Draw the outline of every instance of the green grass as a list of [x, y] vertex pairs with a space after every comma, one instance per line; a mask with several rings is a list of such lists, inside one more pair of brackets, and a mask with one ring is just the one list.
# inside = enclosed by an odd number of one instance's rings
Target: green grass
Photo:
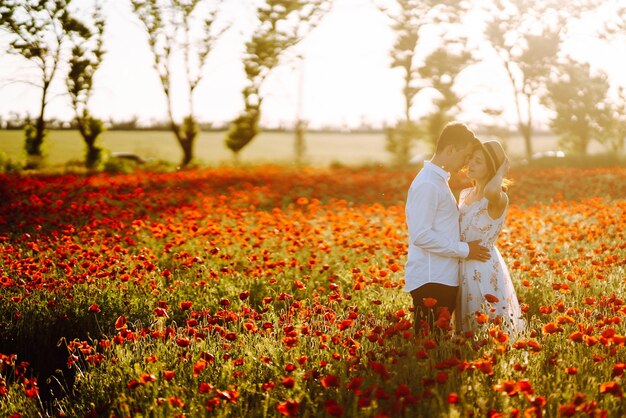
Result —
[[[381, 163], [385, 164], [391, 161], [390, 155], [385, 148], [385, 135], [379, 132], [365, 133], [327, 133], [311, 132], [306, 135], [307, 163], [316, 166], [327, 166], [334, 163], [349, 165], [360, 165]], [[112, 152], [131, 152], [150, 159], [178, 163], [183, 155], [172, 133], [160, 131], [109, 131], [104, 133], [101, 139], [101, 145]], [[241, 163], [291, 163], [294, 158], [294, 137], [292, 132], [263, 132], [241, 151], [240, 159]], [[73, 160], [82, 162], [84, 151], [83, 142], [77, 131], [50, 131], [44, 147], [48, 165], [61, 165]], [[205, 165], [231, 164], [233, 156], [224, 144], [225, 132], [203, 132], [196, 141], [195, 150], [196, 162]], [[0, 152], [4, 152], [13, 161], [24, 161], [25, 157], [23, 149], [24, 140], [22, 131], [12, 131], [0, 130]], [[559, 149], [557, 138], [547, 135], [537, 135], [534, 141], [535, 152]], [[506, 139], [505, 144], [513, 161], [520, 160], [524, 153], [523, 140], [517, 136]], [[418, 141], [413, 150], [414, 155], [429, 155], [428, 146]], [[588, 152], [595, 154], [606, 151], [598, 144], [592, 144]]]
[[[339, 133], [308, 133], [307, 138], [307, 161], [313, 165], [328, 165], [334, 162], [344, 164], [387, 163], [390, 155], [385, 151], [384, 137], [379, 133], [361, 133], [357, 134]], [[168, 132], [156, 131], [110, 131], [103, 134], [100, 144], [111, 152], [131, 152], [150, 159], [179, 163], [182, 153], [173, 135]], [[271, 162], [288, 163], [293, 160], [293, 134], [269, 132], [261, 134], [241, 152], [240, 161], [244, 163], [266, 163]], [[44, 146], [48, 165], [60, 165], [72, 160], [83, 160], [84, 145], [77, 131], [51, 131]], [[233, 154], [224, 144], [225, 132], [203, 132], [195, 142], [195, 159], [199, 164], [217, 165], [233, 162]], [[24, 160], [23, 141], [22, 131], [0, 131], [0, 151], [6, 153], [9, 158], [16, 160]]]

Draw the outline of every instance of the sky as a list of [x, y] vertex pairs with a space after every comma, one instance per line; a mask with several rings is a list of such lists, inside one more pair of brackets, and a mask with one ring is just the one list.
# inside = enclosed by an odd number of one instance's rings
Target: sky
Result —
[[[333, 9], [307, 38], [284, 57], [283, 64], [272, 72], [263, 88], [262, 125], [267, 126], [292, 126], [299, 112], [311, 127], [333, 126], [351, 128], [366, 123], [377, 127], [392, 123], [402, 117], [402, 75], [399, 69], [390, 68], [390, 50], [395, 39], [389, 20], [375, 5], [385, 4], [385, 0], [336, 0]], [[105, 47], [107, 51], [102, 67], [98, 70], [93, 98], [90, 103], [92, 114], [105, 120], [128, 120], [135, 116], [145, 123], [166, 119], [166, 101], [156, 73], [152, 67], [152, 58], [142, 26], [131, 10], [130, 1], [104, 0], [104, 9], [107, 16]], [[223, 124], [235, 118], [243, 106], [241, 91], [245, 78], [241, 62], [244, 44], [255, 22], [251, 0], [226, 0], [221, 22], [231, 22], [231, 27], [224, 35], [210, 56], [204, 78], [195, 95], [195, 112], [201, 121]], [[504, 109], [503, 124], [512, 124], [515, 120], [511, 88], [507, 82], [505, 72], [490, 49], [479, 41], [480, 27], [476, 24], [473, 47], [480, 62], [465, 70], [459, 79], [458, 91], [464, 98], [460, 120], [486, 122], [482, 109], [486, 107]], [[40, 91], [27, 82], [37, 82], [36, 70], [22, 58], [0, 54], [0, 114], [5, 116], [12, 112], [37, 115]], [[626, 86], [626, 62], [617, 51], [623, 51], [626, 46], [623, 42], [610, 45], [596, 40], [591, 32], [594, 24], [579, 24], [565, 48], [579, 59], [591, 61], [594, 66], [607, 72], [615, 84]], [[47, 116], [70, 121], [72, 112], [60, 77], [53, 87], [53, 98], [47, 110]], [[180, 118], [187, 112], [187, 97], [174, 84], [175, 117]], [[419, 94], [414, 107], [415, 117], [428, 112], [431, 95], [426, 91]], [[538, 124], [547, 122], [547, 114], [539, 114]], [[6, 47], [6, 35], [0, 35], [0, 47]], [[85, 6], [88, 0], [75, 0], [74, 4]], [[180, 83], [181, 71], [178, 65], [176, 83]]]

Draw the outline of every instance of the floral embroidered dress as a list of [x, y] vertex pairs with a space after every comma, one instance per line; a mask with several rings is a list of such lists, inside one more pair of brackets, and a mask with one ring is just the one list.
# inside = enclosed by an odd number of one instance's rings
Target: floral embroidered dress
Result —
[[502, 229], [505, 217], [506, 209], [498, 219], [492, 219], [488, 212], [488, 200], [484, 198], [465, 205], [465, 200], [471, 189], [466, 189], [461, 192], [459, 209], [460, 217], [461, 241], [468, 242], [480, 239], [483, 245], [490, 249], [491, 258], [485, 262], [464, 259], [460, 261], [460, 270], [459, 302], [457, 306], [457, 322], [465, 332], [477, 328], [476, 316], [477, 311], [487, 314], [492, 319], [498, 316], [502, 317], [503, 329], [509, 332], [516, 333], [523, 330], [525, 325], [512, 281], [506, 265], [498, 250], [494, 245]]

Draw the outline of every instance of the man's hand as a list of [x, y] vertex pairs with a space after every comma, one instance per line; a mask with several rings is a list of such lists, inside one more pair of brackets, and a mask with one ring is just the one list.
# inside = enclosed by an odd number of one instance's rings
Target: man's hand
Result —
[[468, 242], [469, 249], [469, 253], [467, 259], [471, 260], [475, 260], [483, 262], [489, 260], [490, 256], [489, 248], [480, 245], [481, 240], [476, 240], [474, 241]]

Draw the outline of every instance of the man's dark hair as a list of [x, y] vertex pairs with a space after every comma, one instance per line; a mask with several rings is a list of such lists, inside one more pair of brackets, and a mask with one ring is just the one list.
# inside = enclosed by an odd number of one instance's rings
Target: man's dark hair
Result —
[[447, 146], [452, 145], [455, 149], [464, 148], [469, 143], [479, 145], [479, 142], [475, 135], [465, 124], [458, 122], [450, 122], [443, 129], [438, 139], [436, 147], [436, 152], [442, 152]]

